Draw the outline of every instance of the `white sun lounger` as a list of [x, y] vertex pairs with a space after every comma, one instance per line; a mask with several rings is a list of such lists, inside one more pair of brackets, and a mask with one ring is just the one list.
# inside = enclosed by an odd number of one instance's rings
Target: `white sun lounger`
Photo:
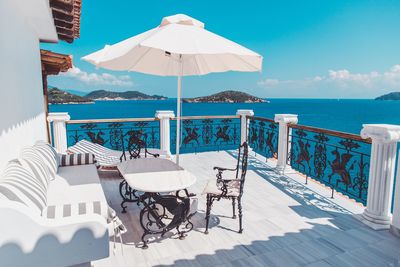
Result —
[[[123, 160], [130, 158], [129, 154], [126, 150], [125, 154], [126, 158], [123, 156], [123, 152], [107, 148], [98, 144], [93, 143], [84, 139], [79, 141], [74, 145], [68, 148], [68, 152], [73, 153], [92, 153], [95, 157], [98, 165], [102, 167], [115, 167]], [[149, 153], [156, 154], [160, 154], [161, 157], [167, 155], [159, 149], [147, 149]]]

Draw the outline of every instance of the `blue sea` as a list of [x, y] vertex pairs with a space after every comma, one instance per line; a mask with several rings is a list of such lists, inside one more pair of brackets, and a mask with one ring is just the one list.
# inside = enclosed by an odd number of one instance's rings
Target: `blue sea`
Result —
[[[299, 124], [306, 125], [359, 134], [363, 124], [370, 123], [379, 123], [400, 124], [400, 101], [351, 100], [349, 99], [269, 99], [270, 103], [183, 103], [183, 115], [234, 115], [238, 109], [253, 109], [256, 116], [269, 118], [273, 118], [275, 114], [284, 113], [299, 114]], [[95, 104], [72, 104], [50, 105], [50, 112], [68, 112], [72, 119], [126, 118], [153, 117], [157, 110], [172, 110], [176, 112], [176, 99], [168, 99], [170, 100], [124, 101], [96, 101]]]
[[[370, 123], [400, 124], [400, 101], [394, 101], [318, 99], [269, 99], [270, 103], [183, 103], [183, 115], [189, 116], [204, 115], [234, 115], [238, 109], [253, 109], [256, 116], [273, 119], [275, 114], [285, 113], [298, 114], [299, 118], [299, 124], [352, 133], [359, 134], [363, 124]], [[331, 180], [333, 173], [332, 164], [335, 152], [350, 153], [337, 138], [329, 137], [330, 141], [322, 158], [317, 155], [315, 149], [320, 147], [315, 141], [315, 135], [308, 133], [309, 137], [301, 136], [297, 133], [293, 146], [294, 152], [291, 165], [296, 169], [330, 186], [334, 186], [336, 191], [340, 191], [365, 204], [367, 191], [369, 165], [364, 164], [369, 160], [370, 145], [359, 143], [360, 147], [351, 152], [352, 161], [346, 166], [354, 186], [347, 186], [343, 184], [335, 184], [340, 175]], [[50, 112], [68, 112], [73, 120], [80, 119], [145, 118], [154, 117], [156, 110], [172, 110], [176, 113], [176, 98], [162, 101], [97, 101], [93, 104], [74, 104], [50, 105]], [[214, 125], [191, 125], [183, 130], [181, 153], [190, 153], [204, 151], [237, 148], [240, 129], [240, 124], [237, 119], [226, 132], [229, 136], [228, 141], [224, 142], [223, 126], [220, 121]], [[89, 138], [93, 141], [117, 150], [121, 149], [120, 137], [122, 132], [126, 137], [133, 126], [123, 129], [122, 125], [99, 125], [91, 127], [83, 125], [70, 125], [67, 144], [72, 145], [82, 138]], [[268, 150], [267, 139], [252, 138], [256, 136], [263, 136], [269, 132], [270, 128], [254, 124], [249, 134], [250, 143], [256, 152], [271, 158], [277, 146], [277, 135], [273, 136], [272, 150]], [[148, 125], [137, 126], [146, 132], [146, 142], [149, 147], [159, 147], [159, 134], [157, 123], [152, 122]], [[303, 141], [308, 143], [307, 138], [311, 138], [307, 158], [295, 161], [301, 152], [294, 150], [299, 147]], [[171, 135], [171, 152], [175, 154], [175, 136]], [[173, 122], [170, 131], [174, 131], [175, 124]], [[316, 161], [317, 158], [324, 161]], [[202, 129], [201, 133], [197, 132]]]

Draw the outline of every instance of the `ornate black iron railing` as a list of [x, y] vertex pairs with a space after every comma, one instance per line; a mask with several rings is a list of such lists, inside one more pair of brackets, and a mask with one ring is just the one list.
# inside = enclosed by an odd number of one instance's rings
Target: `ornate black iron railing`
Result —
[[[186, 116], [181, 118], [181, 138], [180, 153], [188, 153], [221, 150], [237, 149], [240, 142], [240, 121], [239, 116]], [[176, 142], [176, 120], [174, 119], [171, 123], [171, 152], [175, 154]]]
[[248, 137], [248, 142], [253, 151], [266, 157], [267, 158], [277, 158], [278, 154], [278, 140], [279, 132], [278, 123], [274, 122], [274, 120], [265, 118], [252, 116], [248, 116], [247, 118], [249, 121], [248, 131], [247, 139]]
[[122, 145], [126, 146], [129, 142], [130, 138], [139, 138], [146, 142], [147, 147], [152, 148], [159, 148], [160, 144], [159, 129], [160, 126], [159, 121], [154, 118], [140, 118], [136, 119], [119, 119], [85, 120], [73, 120], [67, 122], [67, 138], [68, 146], [71, 146], [83, 139], [90, 141], [115, 150], [122, 150]]
[[367, 196], [371, 141], [362, 139], [360, 136], [351, 134], [334, 131], [312, 127], [299, 125], [289, 125], [288, 162], [292, 168], [306, 175], [306, 179], [310, 177], [332, 188], [332, 198], [334, 190], [340, 192], [359, 202], [366, 203]]

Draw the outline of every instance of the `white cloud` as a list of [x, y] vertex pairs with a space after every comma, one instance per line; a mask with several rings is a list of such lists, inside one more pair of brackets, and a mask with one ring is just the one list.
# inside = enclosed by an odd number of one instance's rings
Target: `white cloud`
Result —
[[348, 70], [344, 69], [340, 70], [329, 70], [327, 76], [316, 76], [312, 78], [307, 78], [296, 80], [280, 80], [268, 78], [268, 79], [258, 82], [258, 85], [265, 88], [276, 88], [284, 86], [291, 88], [301, 88], [314, 87], [325, 85], [329, 85], [331, 89], [335, 87], [344, 88], [351, 88], [358, 87], [356, 88], [385, 89], [400, 89], [400, 63], [399, 65], [395, 65], [385, 72], [381, 73], [375, 71], [368, 73], [352, 73]]
[[265, 79], [267, 80], [260, 81], [257, 83], [261, 86], [274, 86], [279, 84], [279, 80], [275, 79]]
[[133, 81], [131, 80], [130, 76], [126, 75], [120, 75], [118, 76], [107, 73], [100, 73], [102, 74], [94, 73], [90, 73], [83, 71], [77, 67], [73, 67], [67, 72], [62, 74], [66, 77], [72, 78], [90, 85], [109, 85], [121, 87], [129, 87], [134, 85]]

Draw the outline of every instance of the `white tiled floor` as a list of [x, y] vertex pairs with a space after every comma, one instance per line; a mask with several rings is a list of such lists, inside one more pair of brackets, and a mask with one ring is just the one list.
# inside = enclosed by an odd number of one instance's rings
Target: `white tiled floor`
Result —
[[[212, 166], [234, 167], [236, 161], [230, 152], [208, 152], [195, 154], [185, 154], [181, 156], [181, 165], [197, 176], [198, 182], [189, 190], [199, 195], [199, 210], [193, 219], [195, 228], [183, 241], [171, 234], [150, 244], [147, 250], [139, 249], [142, 230], [139, 225], [139, 208], [134, 204], [129, 204], [128, 213], [119, 215], [130, 231], [124, 235], [123, 252], [118, 242], [114, 252], [112, 241], [110, 244], [111, 250], [109, 258], [94, 262], [92, 266], [248, 266], [294, 266], [298, 265], [321, 266], [400, 266], [400, 239], [393, 236], [387, 231], [373, 231], [352, 217], [352, 213], [361, 211], [362, 207], [342, 196], [338, 196], [332, 201], [329, 190], [313, 182], [306, 186], [302, 177], [294, 174], [282, 177], [273, 172], [270, 165], [251, 156], [245, 187], [243, 200], [244, 212], [244, 234], [238, 234], [238, 221], [230, 218], [232, 212], [231, 203], [225, 199], [213, 205], [210, 234], [203, 235], [204, 227], [205, 196], [200, 194], [207, 180], [216, 178]], [[121, 199], [118, 192], [119, 179], [115, 172], [101, 172], [102, 184], [109, 202], [119, 213]]]

